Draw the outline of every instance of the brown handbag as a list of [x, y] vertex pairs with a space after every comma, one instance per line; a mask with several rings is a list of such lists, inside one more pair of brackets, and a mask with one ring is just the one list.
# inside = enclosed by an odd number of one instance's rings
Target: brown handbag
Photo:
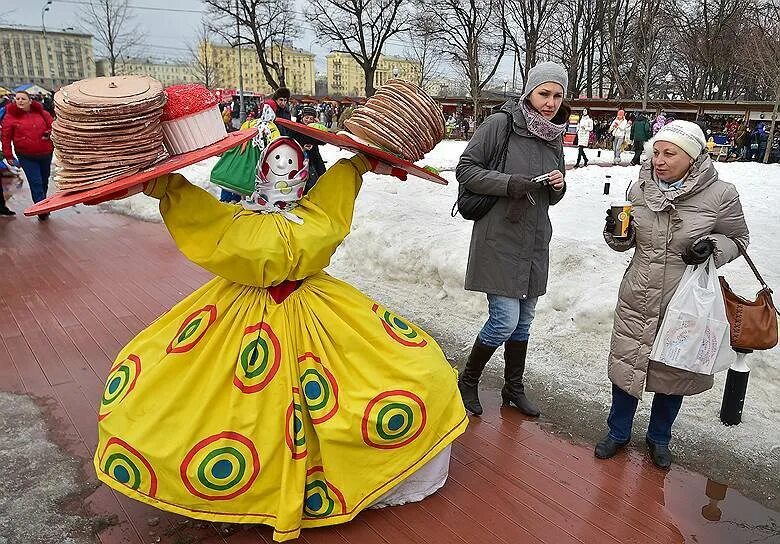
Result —
[[730, 339], [732, 348], [739, 350], [765, 350], [773, 348], [778, 342], [778, 323], [776, 315], [780, 315], [775, 306], [772, 299], [772, 291], [766, 284], [742, 245], [736, 242], [740, 253], [746, 260], [762, 287], [757, 294], [755, 302], [748, 300], [734, 293], [731, 289], [723, 276], [719, 277], [725, 303], [727, 316], [730, 326]]

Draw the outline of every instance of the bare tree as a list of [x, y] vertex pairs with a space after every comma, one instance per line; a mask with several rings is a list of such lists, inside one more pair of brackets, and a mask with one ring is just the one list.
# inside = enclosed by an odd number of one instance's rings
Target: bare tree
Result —
[[239, 37], [236, 33], [236, 20], [240, 30], [240, 45], [253, 47], [259, 61], [264, 78], [273, 90], [286, 85], [285, 47], [301, 34], [295, 24], [294, 6], [292, 0], [227, 0], [203, 0], [213, 18], [212, 27], [224, 40], [235, 46], [239, 44]]
[[468, 83], [475, 116], [479, 116], [481, 99], [484, 88], [494, 76], [507, 47], [507, 37], [502, 21], [502, 12], [503, 0], [430, 0], [423, 5], [428, 10], [435, 23], [441, 30], [439, 36], [444, 50], [453, 66]]
[[197, 79], [201, 83], [208, 88], [219, 87], [221, 83], [220, 65], [214, 55], [213, 44], [217, 35], [207, 22], [203, 21], [199, 27], [197, 36], [195, 42], [189, 47], [193, 68], [193, 74]]
[[116, 75], [116, 68], [119, 60], [131, 56], [144, 41], [145, 36], [138, 25], [133, 24], [134, 16], [127, 0], [88, 0], [79, 14], [81, 21], [102, 48], [109, 62], [111, 76]]
[[[552, 33], [547, 33], [547, 28], [562, 0], [506, 0], [504, 13], [502, 18], [512, 50], [518, 52], [517, 59], [522, 85], [526, 81], [528, 72], [537, 62], [540, 51], [547, 45], [546, 36], [552, 37]], [[559, 39], [562, 37], [556, 33], [555, 38]]]
[[412, 24], [412, 30], [409, 35], [409, 46], [406, 56], [409, 60], [419, 64], [420, 70], [417, 85], [424, 89], [433, 79], [441, 76], [443, 72], [444, 53], [441, 48], [437, 39], [438, 29], [427, 12], [423, 12], [416, 15]]
[[323, 43], [335, 43], [353, 58], [363, 70], [365, 78], [365, 91], [367, 98], [375, 93], [374, 81], [379, 60], [387, 41], [394, 36], [408, 32], [411, 28], [411, 17], [406, 8], [407, 0], [311, 0], [307, 13], [307, 19], [312, 22], [315, 32], [321, 39]]
[[766, 149], [762, 161], [766, 164], [770, 157], [780, 104], [780, 0], [769, 0], [758, 5], [752, 15], [750, 27], [743, 45], [743, 53], [748, 54], [744, 61], [744, 70], [754, 85], [762, 89], [764, 95], [773, 98], [774, 104]]

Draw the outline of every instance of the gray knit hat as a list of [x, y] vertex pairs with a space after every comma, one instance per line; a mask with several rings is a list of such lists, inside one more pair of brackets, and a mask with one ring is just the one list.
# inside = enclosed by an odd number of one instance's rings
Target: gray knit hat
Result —
[[528, 96], [538, 86], [548, 82], [553, 82], [560, 85], [566, 93], [568, 85], [568, 74], [564, 67], [552, 61], [537, 63], [529, 72], [524, 91], [524, 96]]

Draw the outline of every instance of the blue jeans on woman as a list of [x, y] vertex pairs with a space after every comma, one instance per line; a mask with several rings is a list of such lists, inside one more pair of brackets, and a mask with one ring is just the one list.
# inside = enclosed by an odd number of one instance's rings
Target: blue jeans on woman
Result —
[[[653, 398], [649, 425], [646, 437], [649, 442], [661, 446], [668, 446], [671, 439], [671, 429], [681, 407], [683, 396], [679, 395], [668, 395], [660, 393], [655, 393]], [[612, 383], [612, 404], [608, 418], [609, 436], [613, 440], [620, 443], [625, 443], [630, 440], [634, 416], [638, 405], [638, 399], [624, 391], [616, 385]]]
[[479, 334], [479, 338], [482, 344], [491, 347], [497, 347], [510, 340], [519, 342], [528, 341], [529, 337], [530, 327], [535, 315], [535, 308], [538, 298], [518, 299], [491, 294], [487, 294], [489, 309], [489, 318]]
[[19, 154], [18, 158], [20, 165], [24, 172], [29, 184], [33, 202], [37, 203], [45, 199], [48, 191], [48, 183], [51, 171], [52, 154], [37, 156]]

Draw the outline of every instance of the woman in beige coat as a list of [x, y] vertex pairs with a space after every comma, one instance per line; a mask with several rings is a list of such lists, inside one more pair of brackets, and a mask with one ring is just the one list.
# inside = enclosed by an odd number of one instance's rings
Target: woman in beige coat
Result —
[[595, 456], [603, 459], [612, 457], [629, 442], [634, 414], [643, 391], [655, 392], [646, 440], [653, 462], [660, 468], [668, 468], [672, 462], [669, 447], [672, 426], [682, 404], [683, 396], [697, 394], [712, 388], [713, 376], [694, 373], [671, 367], [649, 359], [653, 343], [666, 309], [688, 264], [703, 264], [713, 253], [717, 267], [739, 256], [736, 243], [748, 244], [748, 232], [737, 191], [733, 185], [720, 180], [713, 163], [706, 152], [706, 139], [697, 124], [685, 121], [675, 121], [662, 128], [652, 140], [652, 160], [645, 163], [640, 171], [639, 179], [629, 190], [628, 197], [633, 207], [628, 239], [614, 238], [611, 233], [615, 223], [608, 217], [604, 233], [605, 241], [616, 251], [636, 250], [620, 286], [609, 357], [609, 377], [612, 383], [612, 404], [608, 420], [609, 434], [595, 446]]

